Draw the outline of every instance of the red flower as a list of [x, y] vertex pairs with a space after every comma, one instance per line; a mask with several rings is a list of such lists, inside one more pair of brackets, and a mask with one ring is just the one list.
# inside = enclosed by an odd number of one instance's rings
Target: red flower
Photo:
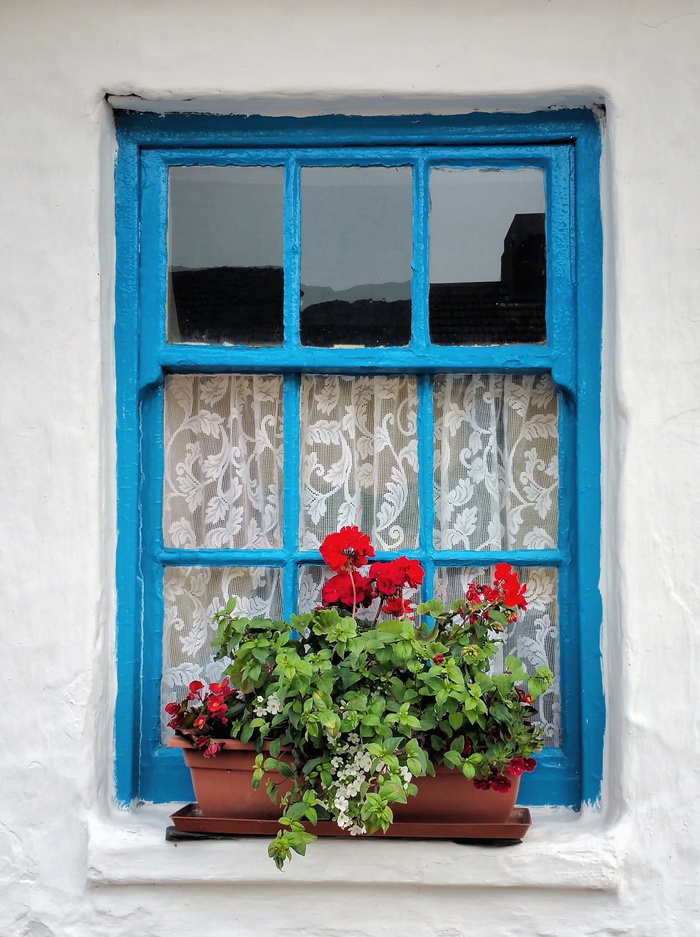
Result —
[[220, 750], [224, 748], [224, 742], [217, 742], [209, 739], [206, 747], [203, 753], [204, 757], [209, 758], [215, 757]]
[[444, 660], [444, 655], [440, 654], [436, 654], [433, 659], [434, 663], [437, 664], [442, 664]]
[[536, 759], [532, 758], [523, 758], [524, 766], [524, 771], [529, 772], [534, 771], [537, 765]]
[[411, 559], [404, 556], [398, 558], [395, 562], [403, 570], [404, 576], [404, 585], [415, 588], [423, 582], [425, 575], [423, 568], [417, 560]]
[[361, 532], [358, 527], [344, 526], [338, 533], [329, 534], [319, 549], [327, 565], [336, 572], [343, 572], [365, 565], [369, 557], [373, 557], [375, 552], [370, 542], [369, 536]]
[[209, 688], [211, 693], [219, 696], [228, 697], [236, 693], [235, 688], [231, 687], [228, 677], [224, 677], [220, 683], [211, 683]]
[[204, 730], [207, 726], [207, 717], [204, 715], [199, 715], [195, 720], [193, 724], [194, 728], [200, 730]]
[[204, 688], [204, 684], [199, 681], [192, 681], [189, 685], [189, 689], [191, 693], [197, 693]]
[[381, 607], [382, 611], [397, 618], [401, 618], [405, 617], [412, 618], [413, 616], [414, 607], [410, 601], [404, 599], [399, 595], [387, 599]]
[[223, 696], [217, 695], [211, 695], [206, 703], [208, 712], [212, 715], [220, 718], [226, 715], [227, 709], [227, 705]]
[[181, 704], [177, 702], [171, 702], [165, 706], [165, 712], [171, 715], [175, 716], [180, 714], [181, 710]]
[[507, 777], [501, 775], [491, 776], [489, 780], [491, 789], [500, 793], [505, 793], [509, 791], [512, 785], [511, 780]]
[[527, 609], [527, 602], [525, 598], [526, 586], [520, 584], [517, 574], [509, 564], [504, 563], [500, 563], [496, 565], [494, 572], [496, 584], [502, 585], [504, 592], [504, 600], [506, 605], [512, 608], [518, 608]]
[[473, 781], [474, 786], [478, 789], [488, 791], [491, 787], [490, 781], [487, 779], [478, 777], [480, 778], [474, 778]]
[[368, 606], [374, 598], [374, 594], [370, 580], [353, 570], [351, 578], [351, 573], [339, 573], [326, 582], [322, 590], [322, 599], [324, 606], [339, 605], [351, 609], [355, 606]]
[[389, 561], [391, 562], [377, 563], [372, 564], [369, 572], [370, 578], [376, 580], [376, 586], [377, 590], [381, 595], [388, 596], [394, 596], [399, 588], [403, 587], [404, 581], [404, 572], [398, 564], [398, 561]]
[[526, 769], [525, 762], [522, 757], [518, 757], [511, 760], [509, 764], [508, 769], [511, 774], [515, 776], [520, 776]]

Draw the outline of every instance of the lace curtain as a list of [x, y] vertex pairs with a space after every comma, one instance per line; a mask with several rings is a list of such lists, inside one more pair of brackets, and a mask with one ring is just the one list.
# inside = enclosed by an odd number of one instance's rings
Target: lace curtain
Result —
[[414, 377], [311, 375], [302, 378], [301, 405], [302, 458], [301, 464], [302, 502], [300, 537], [302, 549], [316, 549], [327, 535], [346, 525], [356, 525], [370, 534], [376, 549], [389, 551], [412, 549], [418, 546], [417, 447], [417, 383]]
[[175, 375], [167, 378], [165, 393], [165, 461], [163, 515], [165, 546], [181, 548], [272, 548], [281, 546], [282, 434], [282, 377], [262, 375]]
[[[433, 387], [434, 441], [433, 487], [435, 511], [434, 546], [439, 549], [500, 550], [556, 547], [558, 516], [558, 399], [550, 378], [545, 375], [436, 375]], [[282, 377], [264, 375], [178, 375], [167, 379], [165, 406], [164, 538], [167, 546], [186, 548], [273, 548], [281, 546], [282, 438]], [[417, 380], [410, 376], [307, 375], [301, 378], [301, 497], [299, 532], [300, 549], [316, 550], [325, 536], [344, 525], [357, 525], [370, 534], [377, 550], [400, 552], [419, 547]], [[177, 697], [192, 679], [211, 680], [221, 672], [210, 660], [211, 616], [234, 593], [257, 614], [281, 615], [281, 571], [274, 569], [168, 568], [165, 575], [164, 702]], [[531, 569], [526, 571], [531, 607], [509, 639], [509, 647], [532, 669], [545, 662], [558, 673], [558, 636], [555, 570]], [[436, 572], [435, 591], [450, 601], [463, 593], [468, 582], [483, 575], [485, 570], [443, 569]], [[299, 610], [317, 605], [324, 573], [321, 567], [300, 567]], [[557, 744], [559, 735], [559, 694], [555, 685], [543, 700], [541, 718], [550, 744]]]

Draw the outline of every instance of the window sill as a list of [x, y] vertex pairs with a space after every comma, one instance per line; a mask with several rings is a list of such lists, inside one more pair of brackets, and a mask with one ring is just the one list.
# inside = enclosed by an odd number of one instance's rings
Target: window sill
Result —
[[[327, 839], [313, 844], [305, 858], [296, 857], [281, 875], [268, 857], [264, 838], [244, 837], [228, 840], [169, 843], [163, 838], [174, 805], [150, 805], [127, 812], [114, 811], [110, 817], [94, 818], [90, 825], [88, 879], [95, 885], [174, 884], [261, 884], [410, 885], [441, 887], [516, 887], [615, 890], [621, 881], [622, 851], [616, 829], [608, 828], [599, 812], [592, 810], [577, 814], [567, 810], [532, 808], [533, 825], [522, 845], [502, 848], [459, 845], [453, 842], [362, 839]], [[196, 882], [193, 882], [193, 859], [196, 859]]]

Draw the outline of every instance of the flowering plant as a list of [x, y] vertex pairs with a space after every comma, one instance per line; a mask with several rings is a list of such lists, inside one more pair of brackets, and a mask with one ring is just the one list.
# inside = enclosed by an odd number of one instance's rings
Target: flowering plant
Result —
[[[223, 682], [208, 689], [194, 682], [184, 703], [169, 704], [170, 726], [210, 756], [216, 756], [222, 735], [254, 743], [259, 750], [251, 783], [257, 788], [267, 776], [267, 793], [281, 806], [280, 831], [268, 850], [278, 867], [317, 837], [307, 827], [328, 818], [353, 835], [387, 830], [393, 819], [391, 804], [403, 803], [418, 791], [413, 778], [435, 773], [435, 764], [446, 764], [480, 788], [506, 792], [513, 778], [536, 767], [532, 754], [542, 748], [541, 730], [531, 723], [535, 699], [549, 686], [553, 674], [544, 666], [530, 676], [515, 656], [507, 656], [503, 673], [490, 672], [505, 630], [527, 606], [524, 587], [509, 564], [496, 565], [493, 585], [471, 583], [464, 597], [447, 608], [436, 599], [413, 606], [404, 593], [421, 585], [425, 574], [419, 562], [405, 557], [366, 565], [375, 556], [369, 538], [355, 527], [346, 527], [325, 539], [320, 552], [334, 574], [322, 588], [322, 605], [309, 614], [293, 615], [290, 622], [237, 617], [235, 597], [215, 616], [217, 657], [230, 659]], [[281, 797], [273, 772], [293, 781]], [[360, 609], [370, 609], [367, 620], [357, 615]]]

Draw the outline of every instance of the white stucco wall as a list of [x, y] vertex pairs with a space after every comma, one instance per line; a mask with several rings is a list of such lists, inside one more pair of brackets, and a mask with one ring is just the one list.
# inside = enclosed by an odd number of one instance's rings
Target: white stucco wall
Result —
[[[0, 4], [0, 338], [3, 580], [0, 669], [4, 677], [0, 783], [0, 929], [1, 937], [190, 937], [194, 934], [237, 937], [398, 937], [650, 935], [677, 937], [700, 933], [699, 715], [696, 673], [700, 657], [698, 629], [699, 430], [700, 150], [700, 1], [686, 0], [219, 0], [3, 0]], [[111, 807], [114, 615], [113, 122], [105, 94], [151, 98], [241, 113], [403, 113], [535, 108], [604, 102], [607, 109], [604, 178], [606, 285], [603, 424], [604, 508], [602, 592], [609, 723], [603, 808], [580, 816], [541, 815], [522, 847], [492, 852], [444, 844], [325, 842], [281, 876], [256, 842], [165, 844], [163, 809], [121, 815]]]

